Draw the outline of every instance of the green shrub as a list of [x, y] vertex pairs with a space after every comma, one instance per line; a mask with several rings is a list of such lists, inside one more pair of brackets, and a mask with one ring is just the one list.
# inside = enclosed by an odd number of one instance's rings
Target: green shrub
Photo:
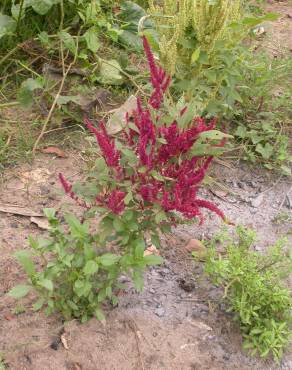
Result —
[[[253, 354], [259, 353], [263, 358], [272, 353], [275, 360], [279, 361], [290, 338], [292, 321], [291, 310], [292, 306], [291, 291], [285, 286], [284, 279], [292, 270], [292, 258], [286, 254], [284, 250], [285, 240], [280, 240], [263, 255], [252, 250], [256, 237], [256, 232], [238, 226], [236, 230], [237, 236], [234, 240], [225, 232], [211, 240], [205, 266], [205, 271], [214, 283], [224, 289], [224, 298], [229, 306], [229, 311], [233, 312], [240, 325], [244, 340], [243, 347]], [[221, 254], [216, 251], [218, 242], [225, 247], [225, 253]]]
[[[55, 214], [54, 209], [44, 209], [50, 224], [50, 239], [30, 239], [30, 245], [34, 251], [33, 255], [29, 251], [23, 250], [16, 253], [16, 257], [28, 276], [30, 285], [20, 285], [13, 287], [9, 294], [15, 298], [21, 298], [27, 294], [33, 289], [37, 293], [38, 299], [33, 306], [34, 311], [46, 306], [46, 313], [60, 312], [65, 319], [78, 318], [83, 322], [94, 316], [103, 321], [104, 317], [101, 305], [108, 299], [115, 305], [118, 300], [117, 291], [125, 286], [117, 280], [123, 274], [131, 276], [137, 289], [141, 290], [143, 286], [143, 273], [146, 266], [162, 263], [162, 258], [154, 255], [144, 256], [145, 244], [143, 237], [136, 230], [130, 231], [130, 226], [127, 230], [128, 239], [126, 244], [120, 239], [121, 233], [115, 233], [106, 222], [101, 222], [98, 226], [98, 230], [91, 231], [87, 222], [82, 223], [75, 217], [69, 214], [64, 217], [69, 230], [65, 231]], [[32, 256], [38, 256], [42, 264], [39, 272], [33, 262]]]

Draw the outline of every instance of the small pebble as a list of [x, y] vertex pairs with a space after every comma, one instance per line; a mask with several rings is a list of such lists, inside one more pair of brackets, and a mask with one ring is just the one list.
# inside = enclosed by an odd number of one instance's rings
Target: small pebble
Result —
[[159, 317], [163, 317], [165, 314], [165, 309], [162, 307], [158, 308], [157, 308], [154, 313]]

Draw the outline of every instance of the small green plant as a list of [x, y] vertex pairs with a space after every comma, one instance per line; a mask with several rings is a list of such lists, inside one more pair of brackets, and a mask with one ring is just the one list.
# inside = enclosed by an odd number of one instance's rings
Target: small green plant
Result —
[[[28, 250], [22, 250], [16, 253], [16, 257], [28, 276], [30, 284], [24, 285], [18, 285], [11, 289], [9, 295], [15, 298], [25, 297], [33, 289], [37, 294], [38, 298], [33, 306], [33, 310], [38, 310], [45, 306], [47, 315], [59, 311], [65, 319], [77, 318], [83, 322], [87, 321], [90, 317], [95, 316], [101, 321], [105, 318], [102, 309], [102, 305], [107, 299], [115, 305], [118, 300], [117, 296], [118, 290], [125, 286], [117, 281], [122, 274], [126, 274], [132, 277], [137, 290], [141, 290], [143, 286], [143, 273], [146, 266], [162, 263], [162, 258], [154, 255], [144, 256], [145, 244], [143, 237], [137, 232], [137, 228], [131, 229], [131, 221], [128, 214], [128, 229], [124, 228], [123, 232], [115, 232], [107, 219], [98, 224], [98, 230], [92, 231], [87, 222], [82, 223], [75, 217], [69, 214], [64, 217], [69, 230], [65, 232], [53, 209], [44, 209], [50, 225], [50, 239], [36, 239], [30, 238], [30, 245], [33, 250], [33, 255]], [[43, 267], [38, 271], [33, 261], [33, 257], [39, 258]], [[123, 238], [127, 233], [127, 244], [123, 243]]]
[[[264, 358], [271, 353], [276, 361], [280, 360], [291, 336], [291, 330], [292, 318], [291, 313], [292, 303], [290, 290], [285, 286], [284, 279], [292, 270], [292, 258], [285, 253], [284, 246], [286, 241], [283, 239], [279, 241], [263, 255], [251, 249], [256, 239], [256, 232], [242, 227], [236, 227], [236, 239], [224, 232], [211, 240], [205, 266], [205, 271], [214, 283], [223, 288], [224, 292], [223, 298], [228, 302], [229, 310], [234, 313], [243, 333], [244, 342], [243, 347], [253, 354], [259, 353]], [[225, 247], [225, 254], [221, 255], [216, 250], [218, 242]]]

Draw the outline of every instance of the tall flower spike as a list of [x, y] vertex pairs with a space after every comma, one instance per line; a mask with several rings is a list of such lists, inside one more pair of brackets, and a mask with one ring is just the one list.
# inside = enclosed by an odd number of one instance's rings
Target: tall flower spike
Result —
[[104, 158], [108, 166], [113, 167], [119, 167], [119, 163], [120, 155], [119, 151], [116, 150], [115, 145], [113, 140], [111, 140], [106, 131], [105, 126], [103, 122], [100, 123], [101, 129], [102, 132], [99, 132], [97, 128], [95, 128], [87, 118], [86, 119], [85, 117], [84, 122], [89, 130], [95, 135], [98, 143], [102, 152]]
[[170, 76], [167, 76], [165, 72], [162, 68], [156, 66], [153, 53], [152, 52], [149, 44], [147, 38], [143, 35], [143, 44], [146, 56], [148, 61], [150, 73], [151, 82], [154, 90], [149, 100], [149, 103], [154, 109], [158, 109], [163, 99], [163, 96], [169, 85], [171, 80]]

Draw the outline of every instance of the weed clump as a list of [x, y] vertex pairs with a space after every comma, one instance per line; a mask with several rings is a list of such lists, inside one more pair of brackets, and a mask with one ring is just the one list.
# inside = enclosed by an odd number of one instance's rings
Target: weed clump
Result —
[[[256, 232], [237, 226], [235, 239], [231, 238], [225, 231], [210, 241], [210, 247], [205, 266], [205, 271], [214, 283], [224, 289], [224, 298], [228, 303], [230, 312], [234, 313], [234, 317], [239, 323], [244, 339], [243, 347], [253, 354], [259, 353], [262, 358], [272, 354], [276, 361], [280, 360], [292, 334], [291, 328], [292, 320], [291, 311], [292, 305], [291, 292], [285, 285], [284, 278], [288, 276], [292, 269], [292, 258], [285, 253], [284, 247], [286, 240], [280, 240], [263, 255], [252, 250], [256, 237]], [[226, 254], [222, 255], [215, 250], [218, 242], [224, 246]]]

